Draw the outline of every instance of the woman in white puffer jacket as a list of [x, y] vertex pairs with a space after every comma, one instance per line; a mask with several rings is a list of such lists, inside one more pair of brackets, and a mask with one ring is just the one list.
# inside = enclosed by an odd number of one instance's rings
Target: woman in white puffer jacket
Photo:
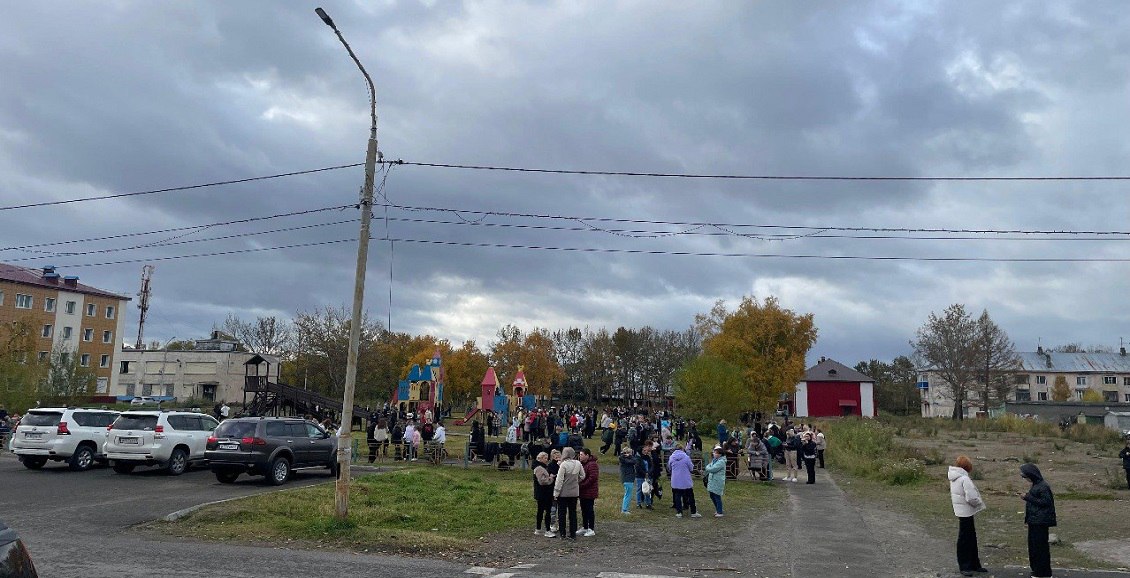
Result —
[[987, 572], [979, 560], [976, 532], [974, 522], [974, 515], [983, 510], [985, 505], [975, 485], [969, 475], [972, 470], [971, 459], [963, 455], [956, 458], [955, 465], [948, 468], [948, 478], [950, 482], [951, 500], [954, 512], [959, 520], [959, 530], [956, 548], [959, 569], [963, 576], [971, 576], [976, 572]]

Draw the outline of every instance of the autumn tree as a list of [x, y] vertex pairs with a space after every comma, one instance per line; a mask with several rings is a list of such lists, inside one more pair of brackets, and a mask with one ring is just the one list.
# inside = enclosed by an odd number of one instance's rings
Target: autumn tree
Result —
[[918, 413], [918, 404], [920, 396], [916, 387], [917, 371], [912, 361], [907, 356], [898, 356], [889, 363], [874, 359], [857, 363], [854, 369], [874, 379], [875, 383], [875, 401], [877, 410], [897, 415], [909, 415]]
[[[677, 396], [680, 406], [688, 407], [702, 402], [688, 397], [692, 392], [709, 392], [712, 387], [718, 389], [719, 394], [714, 402], [714, 417], [732, 411], [758, 410], [767, 413], [774, 411], [781, 396], [791, 393], [804, 373], [806, 355], [818, 335], [811, 314], [799, 314], [781, 307], [776, 298], [768, 297], [762, 302], [746, 296], [733, 312], [727, 311], [723, 302], [716, 303], [709, 314], [696, 316], [696, 328], [702, 337], [704, 361], [694, 360], [680, 375], [680, 387]], [[707, 368], [721, 362], [725, 368], [736, 368], [736, 374], [726, 370], [723, 375], [738, 375], [738, 387], [743, 397], [741, 405], [734, 407], [723, 406], [729, 396], [725, 392], [733, 385], [712, 382], [718, 374]]]
[[[306, 312], [298, 312], [293, 322], [295, 348], [292, 357], [293, 361], [284, 365], [283, 381], [308, 388], [331, 397], [342, 395], [348, 354], [351, 314], [344, 306], [327, 308]], [[374, 402], [382, 399], [376, 390], [377, 385], [386, 383], [387, 375], [377, 375], [383, 359], [377, 341], [388, 334], [379, 324], [371, 321], [366, 314], [362, 319], [357, 378], [357, 398], [359, 403], [365, 401]], [[392, 374], [399, 375], [400, 364], [397, 364]], [[383, 400], [387, 398], [388, 387], [385, 387]]]
[[1082, 396], [1081, 401], [1088, 403], [1103, 403], [1104, 401], [1103, 396], [1099, 392], [1092, 389], [1088, 389], [1083, 392]]
[[445, 380], [445, 401], [452, 407], [460, 408], [468, 404], [481, 394], [480, 384], [489, 366], [487, 355], [481, 351], [473, 340], [467, 340], [461, 347], [444, 356]]
[[1014, 344], [1005, 331], [992, 320], [986, 309], [976, 321], [976, 334], [975, 351], [977, 366], [980, 375], [977, 384], [977, 390], [981, 403], [981, 410], [987, 413], [991, 402], [1004, 403], [1012, 386], [1010, 378], [1020, 366], [1020, 360], [1015, 351]]
[[967, 312], [963, 304], [953, 304], [945, 309], [941, 316], [931, 312], [926, 323], [916, 331], [916, 339], [910, 343], [916, 354], [928, 368], [949, 384], [948, 396], [954, 401], [953, 419], [960, 420], [964, 418], [964, 407], [978, 374], [977, 335], [977, 324]]
[[272, 316], [265, 317], [259, 316], [253, 321], [245, 321], [234, 314], [229, 314], [223, 324], [223, 330], [234, 337], [246, 350], [257, 353], [278, 356], [284, 356], [290, 352], [292, 339], [294, 331], [291, 322]]
[[38, 336], [35, 328], [29, 319], [18, 319], [12, 322], [0, 324], [0, 404], [9, 410], [22, 412], [36, 402], [38, 387], [46, 375], [47, 364], [38, 362], [36, 346]]
[[1054, 382], [1051, 392], [1051, 399], [1058, 402], [1067, 401], [1071, 395], [1071, 391], [1067, 383], [1065, 376], [1061, 375], [1057, 375]]
[[80, 357], [78, 353], [64, 346], [57, 346], [50, 351], [46, 376], [40, 391], [45, 395], [64, 398], [89, 395], [94, 392], [96, 381], [96, 375], [92, 369], [81, 365]]
[[523, 369], [531, 394], [545, 396], [550, 394], [553, 386], [564, 381], [564, 373], [555, 355], [554, 344], [548, 330], [535, 328], [526, 335], [514, 325], [506, 325], [498, 331], [498, 340], [492, 343], [489, 358], [491, 365], [496, 369], [501, 385], [506, 386], [512, 381], [519, 367]]
[[731, 423], [738, 423], [738, 417], [746, 408], [750, 407], [750, 392], [744, 385], [745, 380], [742, 367], [708, 355], [701, 355], [690, 361], [677, 371], [674, 383], [674, 391], [680, 414], [699, 418], [726, 419]]

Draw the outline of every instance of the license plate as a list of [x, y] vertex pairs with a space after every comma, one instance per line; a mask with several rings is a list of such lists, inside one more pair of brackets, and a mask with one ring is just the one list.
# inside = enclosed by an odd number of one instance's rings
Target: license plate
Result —
[[119, 437], [117, 442], [123, 445], [139, 445], [139, 438], [133, 437]]
[[219, 447], [220, 450], [230, 451], [239, 450], [239, 445], [237, 444], [221, 444]]
[[25, 432], [25, 439], [32, 440], [39, 440], [43, 438], [43, 433]]

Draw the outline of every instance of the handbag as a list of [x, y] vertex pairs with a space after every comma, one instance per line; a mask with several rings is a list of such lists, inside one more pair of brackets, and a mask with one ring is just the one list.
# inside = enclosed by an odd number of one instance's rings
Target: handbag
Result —
[[651, 495], [652, 491], [652, 484], [646, 480], [642, 482], [641, 489], [641, 493], [644, 495]]

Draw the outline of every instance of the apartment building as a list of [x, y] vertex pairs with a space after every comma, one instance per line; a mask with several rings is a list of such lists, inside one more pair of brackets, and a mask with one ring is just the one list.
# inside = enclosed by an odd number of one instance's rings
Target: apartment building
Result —
[[[1098, 393], [1105, 403], [1130, 403], [1130, 360], [1124, 346], [1119, 352], [1103, 353], [1067, 353], [1046, 351], [1041, 347], [1034, 352], [1018, 352], [1020, 366], [1011, 374], [1009, 393], [1006, 402], [1030, 402], [1051, 401], [1053, 397], [1052, 389], [1060, 377], [1070, 390], [1069, 401], [1081, 401], [1088, 390]], [[922, 396], [922, 416], [927, 417], [948, 417], [952, 415], [954, 404], [949, 385], [935, 373], [926, 369], [919, 372], [918, 386]], [[965, 402], [965, 415], [973, 416], [979, 408], [979, 400], [973, 399]]]
[[125, 328], [124, 307], [131, 298], [80, 283], [78, 276], [61, 276], [53, 265], [34, 269], [0, 263], [0, 323], [10, 323], [20, 320], [29, 321], [38, 334], [36, 353], [40, 361], [46, 361], [54, 349], [62, 350], [78, 357], [80, 365], [92, 369], [97, 377], [96, 393], [107, 394], [115, 387], [117, 375], [114, 371], [115, 356]]

